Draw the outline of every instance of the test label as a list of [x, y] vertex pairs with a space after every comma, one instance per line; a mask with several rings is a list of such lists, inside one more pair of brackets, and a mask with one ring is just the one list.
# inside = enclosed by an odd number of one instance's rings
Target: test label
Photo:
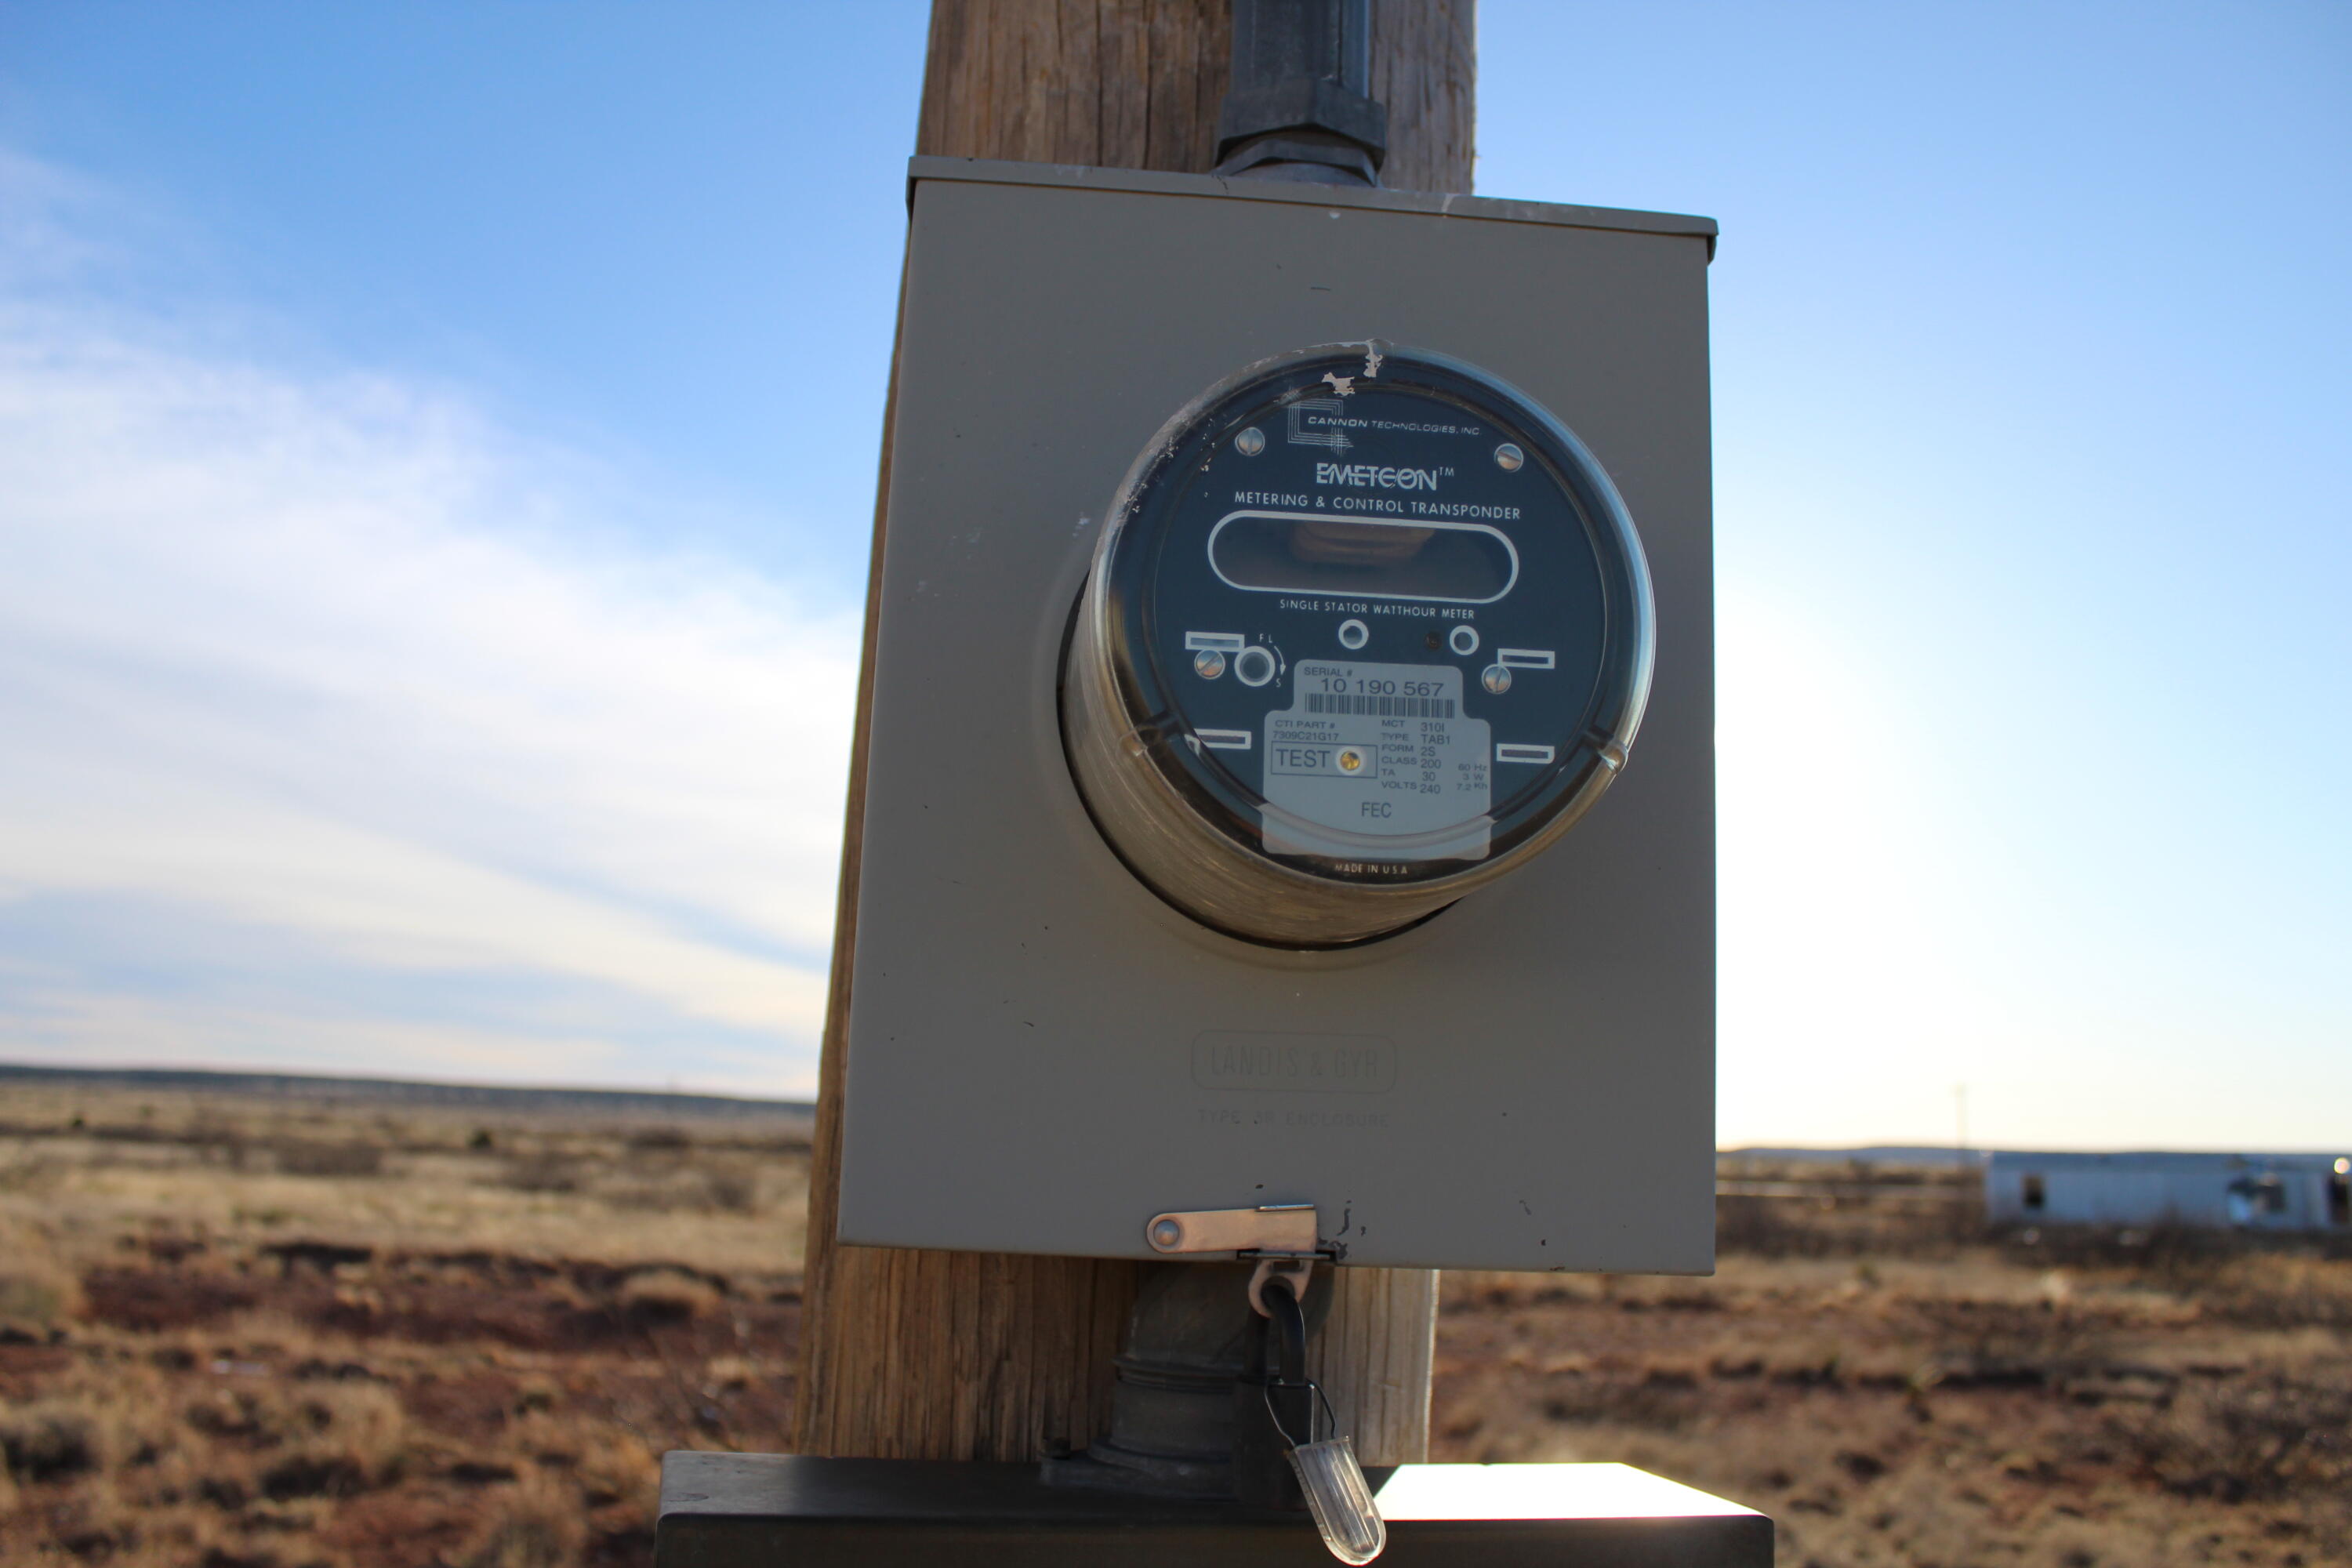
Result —
[[1394, 841], [1382, 845], [1381, 856], [1400, 860], [1484, 858], [1490, 834], [1492, 750], [1490, 725], [1462, 712], [1463, 673], [1456, 667], [1315, 661], [1293, 667], [1290, 708], [1267, 713], [1265, 721], [1265, 841], [1269, 852], [1326, 854], [1346, 851], [1315, 829], [1333, 828]]

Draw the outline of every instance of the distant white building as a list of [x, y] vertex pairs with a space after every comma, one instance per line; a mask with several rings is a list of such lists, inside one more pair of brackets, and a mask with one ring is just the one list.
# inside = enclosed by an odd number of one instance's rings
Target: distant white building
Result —
[[2352, 1232], [2352, 1158], [2336, 1156], [2145, 1152], [2095, 1153], [1993, 1152], [1984, 1169], [1987, 1221], [1995, 1226], [2073, 1225], [2148, 1226], [2165, 1223], [2206, 1227], [2297, 1232]]

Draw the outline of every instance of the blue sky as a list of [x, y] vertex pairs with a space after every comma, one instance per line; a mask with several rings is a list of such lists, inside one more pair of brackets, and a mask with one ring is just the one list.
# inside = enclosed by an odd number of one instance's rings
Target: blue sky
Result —
[[[858, 612], [925, 18], [919, 5], [131, 5], [34, 0], [0, 38], [0, 1056], [805, 1092], [814, 1073]], [[1728, 1142], [1948, 1139], [1962, 1082], [1976, 1140], [2013, 1144], [2352, 1144], [2348, 540], [2352, 14], [2337, 5], [1483, 5], [1479, 190], [1490, 195], [1707, 213], [1725, 227], [1713, 286], [1722, 683], [1722, 1134]]]

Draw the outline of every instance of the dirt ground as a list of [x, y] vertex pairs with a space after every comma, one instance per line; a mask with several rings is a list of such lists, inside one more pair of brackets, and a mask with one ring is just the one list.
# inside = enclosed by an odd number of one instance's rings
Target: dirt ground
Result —
[[[544, 1568], [646, 1563], [658, 1454], [671, 1447], [776, 1449], [789, 1426], [806, 1161], [804, 1121], [646, 1121], [7, 1085], [0, 1100], [0, 1561], [261, 1568]], [[1980, 1237], [1964, 1190], [1927, 1172], [1727, 1168], [1722, 1269], [1711, 1280], [1449, 1275], [1440, 1325], [1433, 1458], [1454, 1459], [1622, 1458], [1753, 1505], [1777, 1519], [1783, 1564], [2315, 1564], [2352, 1561], [2352, 1258], [2177, 1236]]]
[[539, 1568], [648, 1563], [659, 1454], [675, 1447], [772, 1448], [789, 1425], [806, 1171], [806, 1121], [645, 1124], [525, 1115], [489, 1122], [447, 1110], [35, 1089], [9, 1084], [0, 1113], [0, 1563], [67, 1562], [205, 1568]]

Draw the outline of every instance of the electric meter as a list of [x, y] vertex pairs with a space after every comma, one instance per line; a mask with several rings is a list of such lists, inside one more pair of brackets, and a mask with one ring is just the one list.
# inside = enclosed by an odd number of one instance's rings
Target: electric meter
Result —
[[1651, 685], [1654, 619], [1649, 573], [1633, 523], [1609, 477], [1577, 436], [1527, 395], [1460, 360], [1379, 342], [1307, 348], [1254, 363], [1202, 394], [1165, 424], [1129, 470], [1107, 515], [1065, 658], [1061, 717], [1072, 771], [1098, 827], [1129, 868], [1168, 901], [1208, 926], [1260, 942], [1296, 947], [1341, 946], [1397, 931], [1525, 863], [1565, 834], [1625, 764]]

